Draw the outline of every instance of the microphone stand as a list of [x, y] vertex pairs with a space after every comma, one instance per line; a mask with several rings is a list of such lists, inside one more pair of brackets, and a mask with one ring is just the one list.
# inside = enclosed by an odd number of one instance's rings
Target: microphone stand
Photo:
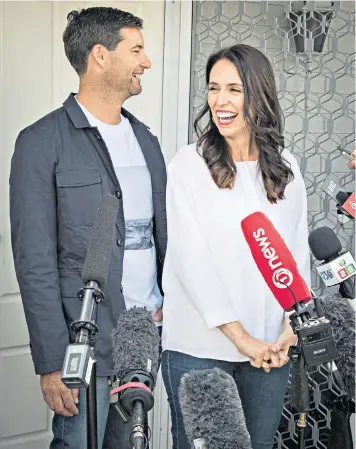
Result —
[[94, 348], [97, 337], [98, 327], [94, 320], [95, 313], [98, 305], [104, 298], [104, 293], [100, 290], [98, 282], [93, 281], [89, 281], [84, 288], [80, 289], [77, 295], [82, 302], [82, 307], [79, 319], [71, 324], [71, 330], [76, 334], [75, 343], [68, 345], [67, 348], [63, 368], [62, 380], [68, 388], [86, 388], [87, 437], [87, 449], [98, 449], [97, 424], [97, 408], [96, 385], [96, 362], [94, 354]]
[[[310, 397], [308, 383], [307, 366], [303, 354], [303, 352], [298, 339], [297, 345], [290, 347], [288, 355], [292, 362], [292, 382], [294, 381], [295, 389], [291, 388], [291, 396], [290, 401], [292, 406], [299, 414], [299, 418], [297, 422], [298, 438], [298, 449], [305, 449], [306, 445], [307, 429], [307, 413], [310, 409]], [[302, 325], [303, 321], [307, 321], [310, 316], [308, 310], [299, 304], [295, 304], [295, 308], [296, 312], [290, 316], [291, 326], [296, 334], [296, 328]]]
[[305, 449], [306, 445], [307, 429], [307, 413], [310, 408], [310, 400], [309, 395], [308, 380], [305, 361], [304, 360], [300, 346], [291, 346], [289, 350], [289, 356], [292, 362], [292, 382], [296, 382], [297, 388], [296, 397], [291, 400], [293, 406], [299, 414], [299, 418], [297, 422], [298, 436], [298, 449]]

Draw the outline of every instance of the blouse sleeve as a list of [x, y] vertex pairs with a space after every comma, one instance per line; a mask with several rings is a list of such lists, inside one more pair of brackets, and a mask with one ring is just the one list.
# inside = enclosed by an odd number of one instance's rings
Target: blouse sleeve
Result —
[[[292, 254], [297, 264], [298, 269], [302, 277], [305, 281], [310, 290], [311, 286], [311, 277], [310, 254], [308, 242], [308, 235], [307, 202], [307, 195], [304, 180], [296, 162], [296, 167], [293, 171], [294, 177], [295, 188], [293, 192], [293, 201], [299, 207], [295, 208], [296, 219], [295, 236]], [[294, 312], [292, 311], [284, 313], [287, 317]]]
[[[167, 208], [168, 242], [169, 263], [164, 270], [172, 270], [174, 276], [178, 281], [204, 320], [209, 329], [239, 320], [229, 301], [227, 292], [219, 277], [213, 258], [198, 222], [192, 192], [188, 190], [187, 185], [178, 179], [174, 179], [173, 173], [169, 170], [167, 188]], [[169, 282], [170, 276], [164, 276], [163, 282]]]
[[296, 227], [296, 235], [294, 256], [300, 273], [306, 282], [309, 288], [311, 288], [311, 277], [310, 252], [308, 242], [308, 229], [307, 206], [307, 195], [304, 181], [299, 168], [294, 171], [296, 186], [297, 184], [295, 201], [300, 203], [300, 207]]

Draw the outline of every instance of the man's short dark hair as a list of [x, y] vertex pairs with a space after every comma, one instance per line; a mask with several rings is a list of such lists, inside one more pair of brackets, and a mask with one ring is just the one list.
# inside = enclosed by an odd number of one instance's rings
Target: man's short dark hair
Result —
[[98, 44], [102, 45], [110, 51], [115, 50], [117, 46], [122, 39], [121, 33], [121, 29], [125, 27], [130, 27], [143, 28], [143, 20], [128, 12], [123, 11], [116, 8], [106, 7], [93, 7], [77, 11], [73, 11], [69, 13], [67, 17], [68, 23], [63, 35], [65, 53], [70, 63], [77, 72], [79, 76], [86, 73], [88, 56], [94, 46]]

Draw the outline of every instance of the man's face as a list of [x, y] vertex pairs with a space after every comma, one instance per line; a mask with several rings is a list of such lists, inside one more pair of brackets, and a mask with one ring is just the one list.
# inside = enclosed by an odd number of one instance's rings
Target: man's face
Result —
[[151, 63], [144, 51], [144, 45], [142, 33], [138, 28], [130, 27], [126, 27], [121, 30], [122, 39], [115, 50], [111, 52], [104, 74], [104, 86], [109, 88], [114, 93], [121, 93], [124, 100], [134, 95], [140, 94], [142, 90], [141, 81], [141, 77], [146, 69], [151, 68]]

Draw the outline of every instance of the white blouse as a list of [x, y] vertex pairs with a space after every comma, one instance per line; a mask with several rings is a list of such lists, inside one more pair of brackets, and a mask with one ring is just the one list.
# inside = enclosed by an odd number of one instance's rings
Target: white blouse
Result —
[[310, 287], [310, 261], [308, 243], [307, 214], [307, 200], [305, 186], [297, 162], [288, 150], [283, 150], [283, 157], [290, 163], [295, 179], [286, 186], [285, 199], [272, 206], [267, 199], [261, 176], [257, 169], [258, 161], [236, 162], [237, 176], [233, 190], [219, 189], [214, 182], [204, 160], [196, 151], [196, 143], [180, 149], [169, 164], [168, 171], [167, 200], [168, 244], [163, 275], [164, 304], [163, 349], [178, 351], [197, 357], [231, 361], [242, 361], [247, 360], [217, 326], [238, 320], [253, 337], [269, 342], [275, 342], [282, 331], [284, 312], [266, 284], [255, 263], [241, 229], [241, 220], [252, 212], [261, 211], [270, 219], [295, 258], [301, 274]]

